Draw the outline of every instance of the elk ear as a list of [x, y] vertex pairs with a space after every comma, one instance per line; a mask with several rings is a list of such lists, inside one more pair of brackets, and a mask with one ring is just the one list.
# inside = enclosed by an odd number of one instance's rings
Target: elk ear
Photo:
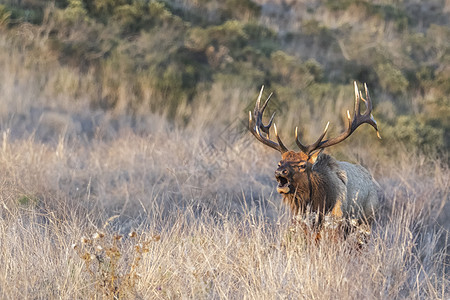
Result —
[[324, 150], [323, 148], [316, 151], [311, 154], [310, 155], [308, 160], [311, 164], [315, 164], [316, 161], [319, 156], [323, 151]]

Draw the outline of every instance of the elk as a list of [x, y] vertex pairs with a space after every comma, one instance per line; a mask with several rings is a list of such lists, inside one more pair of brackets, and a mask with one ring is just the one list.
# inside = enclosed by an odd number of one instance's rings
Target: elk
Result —
[[[354, 81], [355, 95], [355, 103], [353, 117], [347, 110], [347, 127], [345, 131], [336, 137], [324, 140], [329, 126], [329, 121], [323, 132], [315, 142], [309, 145], [304, 145], [299, 139], [297, 126], [295, 130], [295, 139], [300, 152], [291, 151], [283, 144], [274, 123], [274, 129], [276, 141], [270, 139], [269, 132], [274, 119], [275, 112], [271, 117], [267, 125], [263, 124], [263, 115], [272, 94], [267, 99], [261, 106], [261, 99], [264, 86], [262, 87], [256, 102], [254, 112], [249, 112], [249, 129], [257, 140], [281, 153], [281, 159], [275, 172], [275, 177], [278, 183], [277, 192], [281, 194], [285, 203], [289, 206], [294, 216], [312, 212], [319, 216], [317, 219], [322, 220], [324, 216], [331, 216], [335, 218], [360, 221], [369, 224], [374, 217], [376, 212], [380, 205], [382, 193], [380, 187], [367, 170], [363, 166], [337, 160], [322, 152], [325, 148], [335, 145], [345, 140], [361, 125], [365, 123], [369, 124], [377, 131], [377, 135], [380, 139], [377, 124], [372, 115], [372, 104], [368, 89], [365, 83], [365, 99]], [[366, 107], [364, 114], [360, 112], [360, 103], [362, 99]]]

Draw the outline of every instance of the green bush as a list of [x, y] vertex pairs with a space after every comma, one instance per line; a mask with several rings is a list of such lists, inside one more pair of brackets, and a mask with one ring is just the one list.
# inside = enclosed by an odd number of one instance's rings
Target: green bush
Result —
[[142, 8], [137, 5], [133, 5], [125, 4], [127, 5], [122, 5], [115, 8], [112, 18], [112, 21], [116, 23], [121, 27], [123, 31], [127, 32], [135, 32], [140, 30], [142, 25], [141, 24], [144, 17], [145, 12]]
[[11, 15], [11, 11], [8, 10], [5, 5], [0, 5], [0, 28], [4, 26], [7, 26], [9, 23]]
[[394, 66], [390, 63], [383, 63], [376, 66], [375, 69], [378, 76], [379, 82], [382, 88], [388, 92], [396, 95], [401, 94], [406, 92], [408, 85], [408, 80], [404, 76], [401, 71]]
[[68, 2], [68, 6], [65, 8], [64, 13], [64, 19], [67, 21], [71, 24], [76, 23], [76, 22], [85, 20], [86, 17], [87, 19], [87, 12], [85, 8], [82, 0], [70, 0]]
[[233, 48], [242, 47], [247, 42], [248, 37], [245, 31], [242, 23], [236, 20], [230, 20], [221, 25], [216, 26], [212, 26], [207, 29], [207, 34], [213, 45], [218, 45], [218, 44]]
[[271, 54], [271, 74], [274, 81], [284, 84], [294, 83], [298, 87], [305, 87], [310, 84], [314, 81], [314, 76], [309, 71], [308, 66], [314, 70], [314, 67], [312, 67], [313, 62], [310, 62], [306, 65], [302, 64], [299, 60], [292, 56], [288, 55], [282, 51], [279, 50]]
[[431, 120], [415, 116], [400, 116], [392, 130], [392, 137], [397, 140], [401, 141], [407, 145], [410, 145], [426, 152], [440, 150], [444, 148], [444, 129]]
[[242, 19], [246, 20], [259, 17], [261, 9], [261, 7], [257, 4], [251, 0], [225, 0], [225, 11], [229, 18], [234, 18], [242, 20]]

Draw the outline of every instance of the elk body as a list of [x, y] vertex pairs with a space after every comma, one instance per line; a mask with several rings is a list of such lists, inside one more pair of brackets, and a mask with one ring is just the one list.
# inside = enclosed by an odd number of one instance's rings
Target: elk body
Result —
[[[328, 155], [323, 153], [324, 149], [334, 145], [346, 139], [363, 123], [367, 123], [374, 127], [379, 138], [377, 125], [371, 114], [372, 105], [367, 87], [365, 84], [365, 100], [359, 92], [355, 81], [355, 108], [353, 118], [347, 110], [348, 123], [346, 131], [334, 138], [324, 140], [329, 123], [319, 138], [312, 145], [304, 145], [299, 141], [297, 127], [295, 131], [296, 142], [300, 150], [299, 152], [289, 151], [279, 137], [275, 123], [274, 128], [277, 141], [270, 140], [269, 131], [272, 124], [274, 115], [270, 118], [268, 125], [264, 125], [262, 119], [264, 111], [269, 101], [270, 95], [261, 107], [262, 87], [253, 113], [249, 114], [249, 129], [259, 141], [281, 153], [281, 159], [275, 172], [275, 177], [278, 183], [277, 190], [282, 196], [284, 201], [291, 209], [294, 215], [304, 214], [309, 211], [315, 213], [321, 218], [328, 215], [338, 218], [353, 219], [366, 223], [370, 223], [379, 207], [382, 193], [378, 184], [364, 167], [346, 162], [339, 161]], [[360, 99], [366, 103], [366, 109], [364, 113], [360, 114]]]

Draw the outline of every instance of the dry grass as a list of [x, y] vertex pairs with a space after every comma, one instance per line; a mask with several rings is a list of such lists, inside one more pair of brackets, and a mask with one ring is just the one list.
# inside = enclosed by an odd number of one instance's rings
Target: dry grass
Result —
[[[162, 240], [150, 243], [135, 269], [136, 278], [132, 285], [125, 279], [117, 287], [125, 298], [243, 298], [364, 299], [420, 299], [427, 298], [444, 299], [449, 296], [448, 261], [448, 209], [449, 175], [448, 168], [417, 155], [405, 156], [394, 168], [383, 162], [369, 161], [386, 190], [388, 210], [376, 226], [367, 245], [357, 252], [349, 241], [334, 242], [324, 239], [317, 245], [306, 242], [300, 232], [293, 234], [288, 218], [279, 204], [279, 196], [274, 193], [270, 174], [277, 157], [256, 143], [245, 144], [248, 135], [224, 150], [215, 150], [199, 135], [188, 138], [188, 131], [172, 129], [163, 124], [146, 136], [123, 132], [113, 139], [95, 139], [88, 143], [75, 139], [69, 142], [62, 138], [53, 145], [31, 138], [13, 139], [4, 131], [0, 156], [1, 181], [0, 186], [0, 246], [0, 284], [1, 298], [99, 298], [108, 294], [99, 287], [98, 278], [87, 271], [86, 259], [70, 247], [84, 236], [90, 236], [98, 229], [124, 235], [136, 229], [143, 241], [158, 234]], [[127, 237], [118, 246], [117, 276], [125, 276], [132, 266], [137, 253], [132, 244], [139, 242]]]

